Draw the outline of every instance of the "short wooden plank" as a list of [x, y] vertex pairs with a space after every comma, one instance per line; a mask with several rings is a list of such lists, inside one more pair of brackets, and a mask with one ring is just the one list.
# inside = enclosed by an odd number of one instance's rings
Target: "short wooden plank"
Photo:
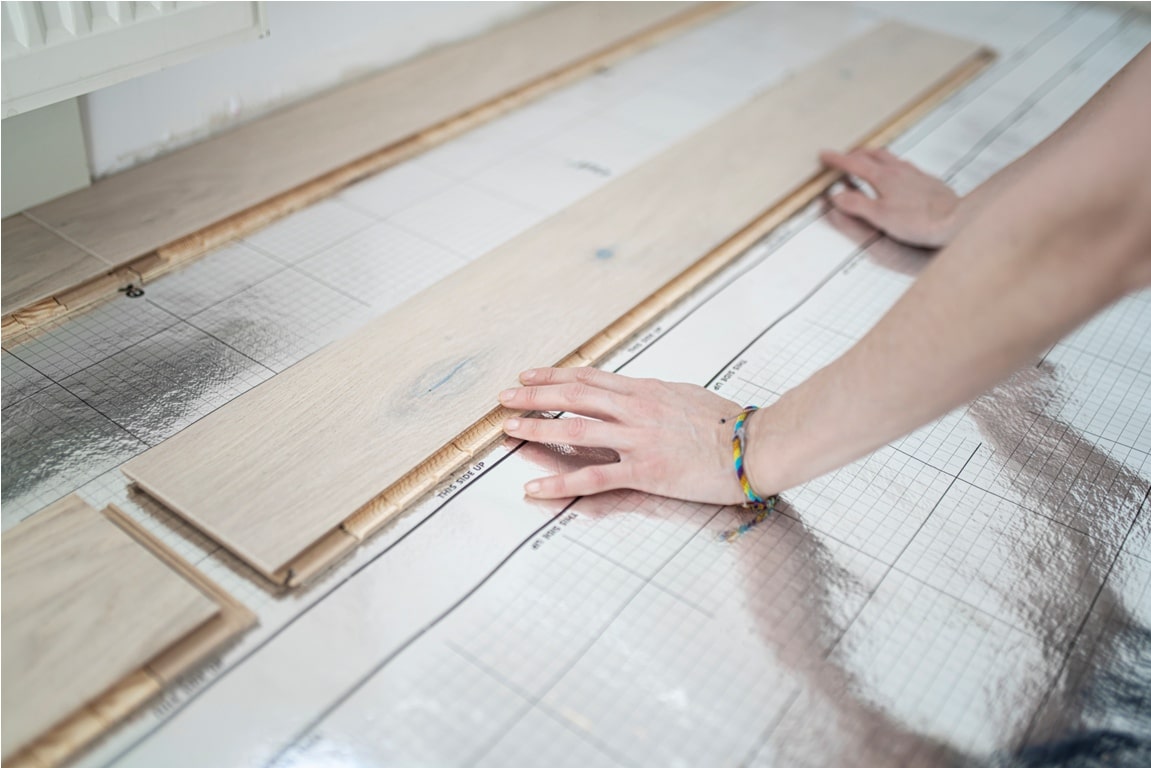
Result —
[[2, 721], [3, 759], [58, 765], [160, 690], [162, 685], [255, 622], [252, 614], [114, 507], [100, 515], [75, 494], [49, 506], [2, 537], [3, 702]]
[[70, 496], [40, 512], [2, 537], [3, 607], [3, 753], [5, 758], [137, 669], [150, 658], [218, 613], [218, 606], [76, 496]]
[[256, 616], [245, 606], [169, 549], [159, 544], [152, 535], [138, 523], [113, 504], [104, 509], [104, 515], [143, 546], [149, 548], [156, 557], [211, 599], [219, 608], [218, 613], [191, 633], [178, 641], [148, 661], [146, 669], [150, 675], [163, 684], [172, 682], [256, 623]]
[[680, 14], [688, 7], [677, 3], [582, 3], [550, 8], [462, 43], [440, 48], [370, 78], [278, 112], [223, 135], [99, 181], [86, 189], [30, 209], [37, 219], [115, 265], [121, 265], [380, 149], [463, 113]]
[[5, 314], [52, 296], [63, 287], [73, 286], [95, 278], [111, 270], [108, 264], [89, 254], [22, 214], [18, 214], [4, 219], [2, 226], [3, 279], [0, 291], [0, 303]]
[[[514, 384], [519, 369], [559, 362], [787, 196], [820, 176], [816, 152], [823, 147], [848, 149], [876, 133], [981, 55], [973, 44], [891, 23], [849, 44], [705, 130], [461, 270], [349, 338], [318, 353], [128, 463], [123, 471], [142, 488], [274, 579], [299, 554], [459, 436], [490, 412], [499, 389]], [[371, 529], [353, 518], [352, 533]]]

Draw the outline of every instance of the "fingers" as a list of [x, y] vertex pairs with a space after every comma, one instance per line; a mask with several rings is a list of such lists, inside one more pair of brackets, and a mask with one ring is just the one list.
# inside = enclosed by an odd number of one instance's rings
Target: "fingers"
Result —
[[880, 173], [880, 166], [878, 161], [863, 150], [855, 150], [850, 153], [845, 154], [829, 150], [820, 153], [820, 159], [825, 165], [848, 174], [853, 175], [875, 187], [877, 177]]
[[615, 448], [621, 447], [622, 429], [617, 426], [582, 418], [545, 419], [541, 418], [511, 418], [504, 423], [504, 432], [510, 436], [535, 442], [572, 445], [570, 446]]
[[848, 190], [831, 196], [829, 200], [834, 207], [852, 216], [860, 218], [873, 224], [877, 224], [876, 219], [880, 212], [880, 207], [878, 201], [858, 191]]
[[622, 394], [628, 394], [634, 391], [634, 379], [588, 367], [576, 368], [552, 368], [530, 369], [521, 373], [519, 378], [523, 384], [532, 386], [580, 383]]
[[616, 463], [588, 466], [573, 472], [532, 481], [526, 484], [525, 491], [531, 497], [544, 499], [565, 498], [591, 495], [614, 489], [629, 487], [630, 471], [627, 464]]
[[579, 382], [561, 384], [538, 386], [528, 386], [517, 389], [510, 389], [500, 393], [499, 399], [502, 404], [513, 409], [528, 411], [565, 411], [601, 419], [614, 419], [619, 415], [618, 394]]

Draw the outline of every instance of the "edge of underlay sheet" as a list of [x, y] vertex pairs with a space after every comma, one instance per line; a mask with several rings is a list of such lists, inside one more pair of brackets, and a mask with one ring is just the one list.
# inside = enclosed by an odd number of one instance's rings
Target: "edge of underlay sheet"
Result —
[[[993, 55], [976, 45], [891, 22], [855, 40], [684, 142], [489, 254], [350, 337], [317, 354], [126, 464], [123, 471], [138, 487], [211, 536], [273, 581], [294, 585], [309, 580], [498, 437], [503, 411], [487, 407], [507, 371], [534, 364], [588, 365], [595, 362], [823, 190], [835, 178], [815, 163], [815, 151], [760, 157], [773, 136], [835, 146], [885, 143], [983, 68]], [[579, 280], [597, 282], [594, 296], [617, 305], [598, 306], [596, 318], [566, 316], [568, 342], [518, 340], [530, 351], [506, 350], [498, 372], [479, 382], [477, 356], [492, 359], [502, 351], [478, 340], [469, 353], [459, 342], [476, 328], [443, 326], [441, 311], [421, 311], [421, 304], [442, 302], [488, 314], [517, 296], [532, 296], [544, 318], [560, 314], [545, 288], [559, 281], [567, 293]], [[454, 378], [429, 416], [476, 390], [471, 413], [455, 413], [435, 432], [426, 419], [416, 419], [388, 441], [354, 422], [372, 422], [366, 408], [339, 414], [347, 380], [382, 375], [356, 362], [372, 344], [366, 357], [398, 361], [379, 391], [392, 387], [395, 404], [373, 393], [375, 408], [391, 408], [389, 425], [408, 417], [424, 395], [419, 382]], [[430, 446], [410, 448], [426, 458], [392, 460], [405, 468], [389, 480], [364, 478], [364, 468], [347, 467], [321, 479], [303, 457], [306, 449], [324, 454], [325, 432], [345, 421], [364, 433], [331, 447], [330, 459], [347, 463], [348, 443], [355, 444], [355, 455], [388, 455], [420, 439]], [[778, 197], [770, 205], [744, 200], [704, 214], [708, 172], [730, 180], [772, 178]], [[562, 254], [528, 276], [513, 268], [525, 251], [534, 253], [557, 227], [571, 226], [562, 241], [588, 240], [573, 253]], [[647, 239], [632, 249], [619, 245], [635, 233], [635, 216], [621, 211], [623, 198], [657, 207], [647, 215], [669, 217], [681, 229], [665, 243], [657, 221], [642, 221]], [[412, 333], [444, 339], [442, 372], [433, 361], [415, 371], [396, 370], [427, 349], [411, 340]], [[311, 544], [279, 546], [284, 558], [260, 556], [250, 546], [261, 527], [282, 538], [311, 539]], [[246, 461], [251, 478], [292, 477], [296, 493], [251, 486], [235, 468]], [[580, 254], [605, 242], [612, 242], [618, 257], [584, 265]], [[254, 430], [263, 435], [225, 465], [218, 463], [221, 444], [235, 450]], [[321, 399], [300, 397], [315, 376], [329, 379]], [[757, 161], [731, 156], [730, 141], [734, 136]], [[795, 126], [774, 119], [787, 108], [808, 122]], [[268, 457], [267, 448], [296, 441], [298, 449]], [[616, 263], [614, 279], [588, 275], [608, 263]], [[321, 418], [307, 438], [301, 438], [301, 419]], [[254, 521], [260, 509], [277, 516], [275, 524]], [[841, 119], [845, 104], [859, 118], [854, 126]], [[271, 400], [278, 391], [288, 393], [289, 410]], [[907, 55], [917, 57], [919, 67], [894, 66]], [[647, 284], [667, 284], [654, 292], [639, 286], [647, 269]], [[655, 250], [660, 260], [655, 266], [643, 255]], [[620, 296], [606, 298], [605, 279]], [[530, 312], [523, 311], [519, 323], [531, 327]], [[705, 199], [683, 201], [686, 192]], [[296, 513], [274, 514], [294, 505]], [[477, 298], [476, 287], [492, 286]]]

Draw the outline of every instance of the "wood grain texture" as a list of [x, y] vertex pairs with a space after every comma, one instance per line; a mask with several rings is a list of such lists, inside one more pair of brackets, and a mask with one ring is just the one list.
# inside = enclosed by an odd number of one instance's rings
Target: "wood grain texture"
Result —
[[146, 666], [147, 672], [164, 684], [170, 683], [247, 629], [256, 624], [256, 616], [241, 603], [169, 549], [161, 544], [138, 523], [114, 505], [109, 505], [104, 511], [105, 516], [187, 581], [195, 586], [216, 604], [218, 612], [195, 630], [179, 640], [151, 659]]
[[[437, 49], [372, 77], [280, 111], [225, 134], [100, 181], [90, 187], [36, 207], [28, 212], [54, 232], [55, 248], [78, 243], [108, 265], [102, 270], [62, 272], [38, 278], [37, 290], [8, 296], [9, 275], [24, 283], [23, 272], [30, 262], [30, 249], [3, 230], [4, 313], [23, 310], [41, 298], [57, 297], [60, 306], [40, 306], [5, 323], [5, 341], [11, 334], [114, 293], [126, 284], [123, 272], [101, 277], [113, 267], [131, 267], [138, 283], [153, 279], [217, 246], [331, 194], [346, 185], [410, 157], [593, 71], [728, 9], [729, 3], [621, 3], [559, 4], [474, 39]], [[60, 293], [82, 286], [67, 303]]]
[[471, 264], [349, 338], [323, 350], [128, 463], [123, 471], [142, 488], [272, 578], [283, 579], [292, 560], [431, 456], [433, 474], [452, 463], [435, 464], [442, 449], [490, 413], [497, 393], [524, 368], [559, 363], [787, 196], [820, 176], [816, 152], [822, 147], [851, 148], [871, 136], [980, 55], [975, 45], [890, 23], [853, 42], [658, 157]]
[[162, 686], [253, 622], [254, 616], [120, 512], [110, 507], [102, 516], [76, 496], [70, 496], [41, 511], [3, 536], [3, 759], [8, 764], [58, 765], [160, 690]]
[[108, 264], [63, 239], [21, 213], [4, 219], [2, 225], [3, 281], [0, 290], [0, 301], [4, 314], [52, 296], [63, 287], [77, 285], [111, 270]]
[[479, 38], [430, 52], [376, 76], [278, 112], [233, 131], [99, 181], [87, 189], [30, 209], [37, 219], [83, 245], [112, 265], [126, 262], [347, 163], [536, 79], [620, 38], [634, 34], [683, 10], [677, 3], [591, 3], [558, 7], [495, 29]]
[[[505, 437], [501, 425], [512, 413], [501, 406], [497, 407], [360, 509], [307, 550], [309, 569], [303, 570], [296, 568], [303, 556], [294, 560], [286, 573], [288, 586], [300, 586], [336, 562], [348, 549], [348, 534], [362, 542], [388, 523], [410, 503], [433, 491], [449, 472], [464, 466], [477, 455]], [[557, 367], [576, 367], [594, 365], [628, 342], [630, 338], [720, 271], [746, 250], [826, 191], [840, 177], [837, 172], [827, 169], [769, 208], [756, 219], [605, 329], [559, 363]], [[917, 102], [861, 142], [860, 146], [875, 148], [885, 146], [927, 114], [956, 90], [994, 61], [994, 52], [984, 49], [955, 69]], [[322, 552], [330, 557], [327, 563], [318, 562]]]

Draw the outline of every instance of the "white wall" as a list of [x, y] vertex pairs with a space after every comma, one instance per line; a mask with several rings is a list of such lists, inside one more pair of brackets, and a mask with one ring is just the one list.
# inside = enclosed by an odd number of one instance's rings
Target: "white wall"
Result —
[[94, 92], [80, 99], [92, 177], [108, 175], [245, 122], [281, 106], [396, 63], [436, 45], [468, 37], [531, 10], [535, 3], [519, 2], [267, 2], [270, 36], [209, 54], [195, 60]]

